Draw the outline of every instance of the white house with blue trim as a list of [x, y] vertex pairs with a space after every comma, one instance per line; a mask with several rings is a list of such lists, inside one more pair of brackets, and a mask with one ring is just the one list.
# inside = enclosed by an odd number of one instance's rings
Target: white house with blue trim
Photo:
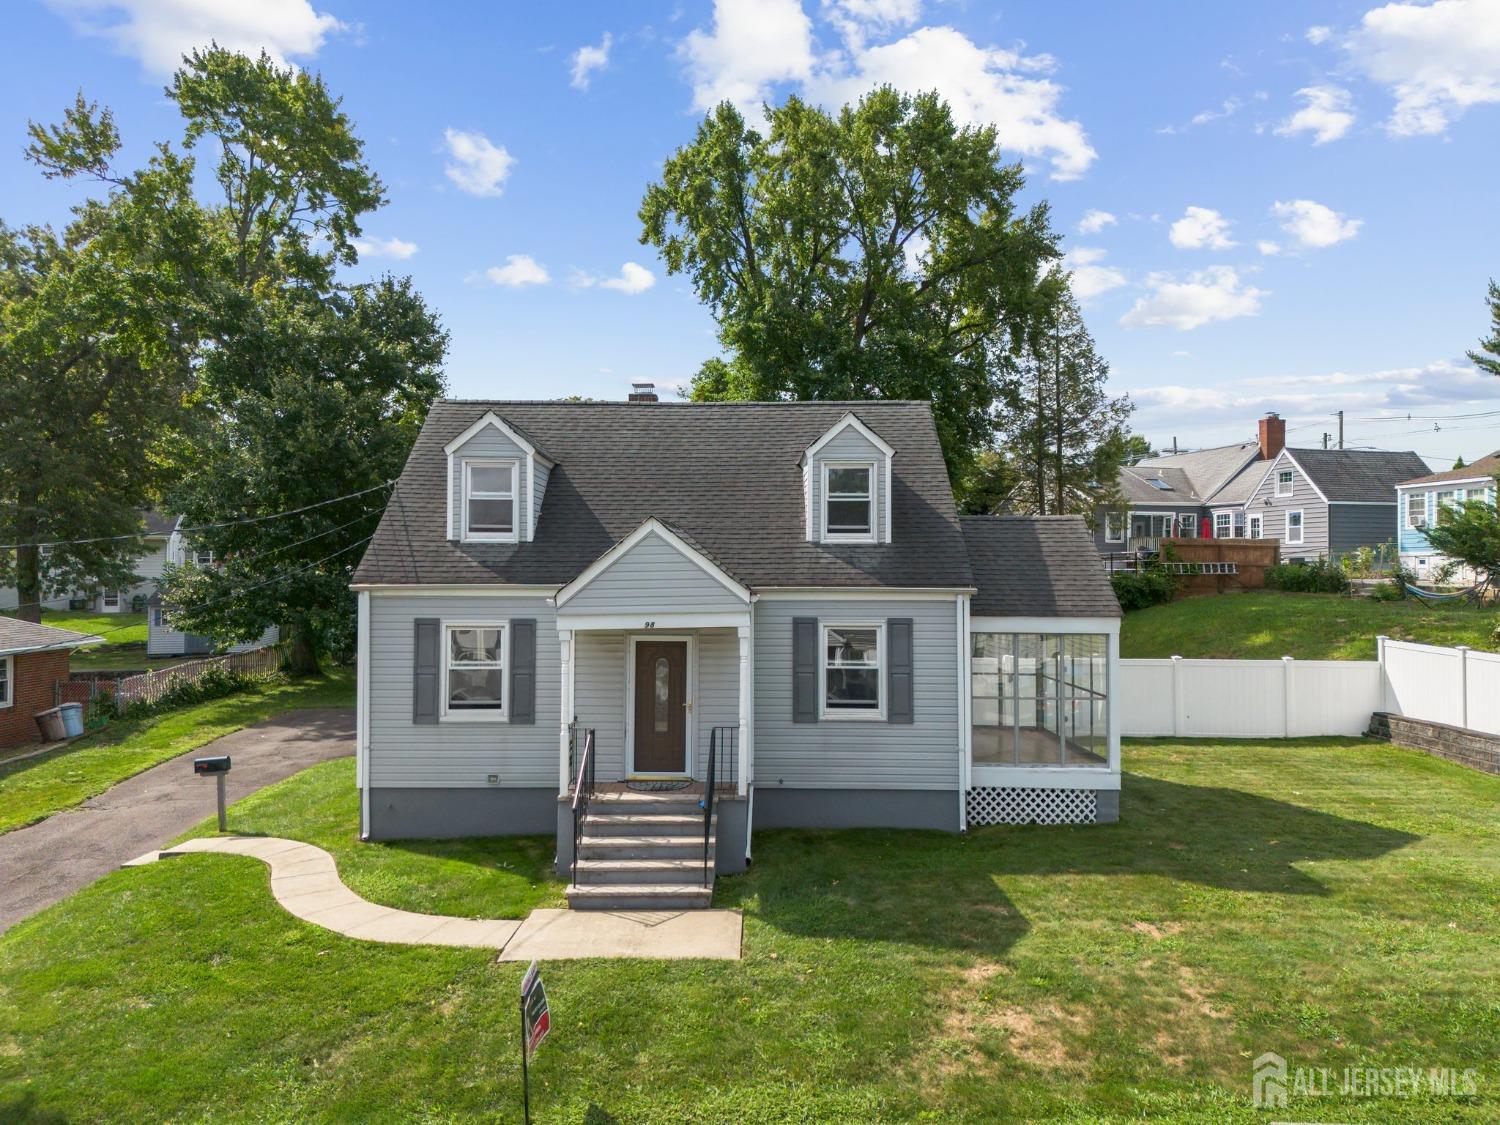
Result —
[[[1442, 519], [1444, 511], [1469, 500], [1483, 500], [1494, 505], [1497, 491], [1496, 475], [1500, 473], [1500, 452], [1494, 452], [1464, 467], [1405, 480], [1396, 485], [1398, 516], [1397, 538], [1401, 563], [1423, 580], [1431, 580], [1450, 560], [1433, 550], [1427, 538], [1426, 530]], [[1457, 582], [1471, 582], [1475, 577], [1466, 569], [1460, 568], [1452, 575]]]

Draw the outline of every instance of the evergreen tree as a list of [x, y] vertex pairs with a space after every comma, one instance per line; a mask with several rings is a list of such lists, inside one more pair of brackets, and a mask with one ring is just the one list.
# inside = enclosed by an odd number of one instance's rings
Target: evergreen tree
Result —
[[1468, 356], [1476, 366], [1492, 375], [1500, 376], [1500, 287], [1493, 279], [1488, 283], [1487, 300], [1491, 317], [1491, 331], [1489, 337], [1480, 341], [1480, 351], [1468, 351]]

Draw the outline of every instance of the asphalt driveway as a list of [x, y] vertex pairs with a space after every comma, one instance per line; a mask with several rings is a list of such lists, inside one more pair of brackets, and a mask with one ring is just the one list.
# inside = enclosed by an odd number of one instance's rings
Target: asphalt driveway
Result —
[[309, 709], [292, 711], [231, 734], [128, 779], [74, 809], [57, 814], [34, 825], [0, 836], [0, 932], [80, 889], [146, 851], [158, 849], [215, 811], [215, 782], [193, 775], [191, 762], [196, 757], [227, 754], [233, 759], [225, 790], [231, 802], [322, 761], [354, 753], [355, 716], [349, 709]]

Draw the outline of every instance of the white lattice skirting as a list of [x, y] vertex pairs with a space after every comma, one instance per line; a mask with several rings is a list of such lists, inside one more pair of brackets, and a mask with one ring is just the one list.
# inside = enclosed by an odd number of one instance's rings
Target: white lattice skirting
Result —
[[967, 817], [969, 825], [1012, 824], [1073, 824], [1094, 823], [1097, 819], [1097, 792], [1089, 789], [994, 787], [975, 787], [967, 791]]

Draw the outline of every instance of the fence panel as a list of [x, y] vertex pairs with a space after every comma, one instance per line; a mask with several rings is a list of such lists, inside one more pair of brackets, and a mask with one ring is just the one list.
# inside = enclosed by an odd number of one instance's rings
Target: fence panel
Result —
[[280, 661], [279, 653], [272, 646], [243, 652], [205, 658], [143, 673], [123, 677], [104, 674], [96, 676], [74, 674], [69, 680], [60, 682], [56, 690], [58, 702], [80, 702], [85, 705], [87, 717], [92, 720], [100, 703], [112, 697], [120, 707], [156, 703], [175, 687], [197, 680], [214, 668], [247, 674], [262, 674], [277, 671]]
[[1382, 662], [1384, 667], [1384, 701], [1380, 709], [1409, 717], [1464, 727], [1464, 693], [1462, 688], [1463, 652], [1458, 649], [1387, 640], [1383, 642]]
[[1122, 733], [1141, 737], [1168, 736], [1174, 734], [1174, 712], [1173, 661], [1168, 659], [1134, 659], [1119, 661], [1120, 683], [1116, 691]]
[[1486, 733], [1500, 735], [1500, 655], [1470, 651], [1467, 655], [1466, 683], [1467, 693], [1467, 726], [1471, 729]]
[[1371, 714], [1382, 707], [1382, 669], [1377, 661], [1291, 661], [1292, 698], [1289, 707], [1289, 736], [1296, 737], [1335, 735], [1362, 735], [1369, 727]]

